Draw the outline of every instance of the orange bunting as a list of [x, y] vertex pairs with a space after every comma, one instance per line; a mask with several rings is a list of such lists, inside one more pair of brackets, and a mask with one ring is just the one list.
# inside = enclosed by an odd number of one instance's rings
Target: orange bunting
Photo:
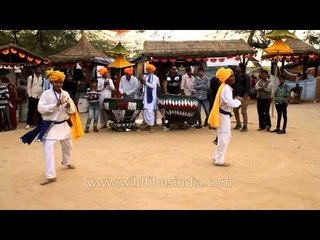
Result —
[[20, 58], [25, 58], [25, 54], [21, 52], [18, 53], [18, 54]]
[[33, 61], [33, 58], [28, 56], [27, 59], [29, 62]]
[[10, 49], [11, 53], [16, 54], [17, 52], [17, 50], [16, 50], [12, 48]]
[[37, 59], [35, 59], [35, 63], [38, 64], [42, 63], [41, 62], [41, 60]]
[[2, 51], [2, 54], [7, 55], [9, 53], [9, 49], [6, 49]]

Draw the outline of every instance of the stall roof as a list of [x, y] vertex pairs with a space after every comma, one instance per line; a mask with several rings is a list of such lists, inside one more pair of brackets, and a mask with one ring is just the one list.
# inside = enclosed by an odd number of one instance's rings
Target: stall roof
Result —
[[87, 62], [91, 62], [93, 58], [97, 57], [104, 58], [110, 63], [111, 61], [106, 54], [92, 46], [90, 42], [88, 40], [84, 33], [82, 33], [82, 37], [81, 38], [77, 44], [59, 53], [52, 55], [49, 57], [52, 61], [54, 63], [66, 63]]
[[160, 58], [164, 58], [203, 57], [217, 57], [232, 56], [254, 54], [257, 52], [249, 45], [242, 39], [236, 40], [218, 40], [180, 41], [144, 41], [144, 55], [147, 57]]
[[27, 66], [43, 64], [48, 64], [49, 60], [40, 56], [33, 52], [29, 50], [15, 44], [12, 43], [0, 46], [0, 64], [11, 65], [23, 65]]

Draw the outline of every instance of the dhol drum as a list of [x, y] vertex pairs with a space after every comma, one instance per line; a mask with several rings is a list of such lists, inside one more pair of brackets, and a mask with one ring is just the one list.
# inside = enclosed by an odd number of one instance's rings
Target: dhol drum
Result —
[[187, 127], [188, 125], [189, 120], [195, 115], [198, 107], [198, 102], [196, 98], [191, 96], [187, 96], [170, 94], [165, 94], [167, 95], [163, 95], [159, 96], [158, 105], [159, 110], [164, 114], [164, 117], [166, 122], [166, 126], [171, 128], [172, 125], [184, 126]]
[[79, 113], [84, 113], [88, 112], [88, 100], [86, 98], [80, 97], [77, 104], [78, 109]]
[[104, 101], [104, 108], [108, 116], [108, 119], [112, 121], [112, 123], [110, 123], [110, 127], [115, 130], [122, 131], [126, 130], [127, 129], [135, 130], [137, 127], [135, 122], [136, 118], [139, 114], [143, 108], [142, 99], [123, 99], [109, 98], [105, 98]]

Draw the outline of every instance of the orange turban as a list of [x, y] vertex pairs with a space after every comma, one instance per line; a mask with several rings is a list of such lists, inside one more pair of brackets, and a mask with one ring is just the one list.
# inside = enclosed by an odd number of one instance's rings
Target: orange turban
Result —
[[130, 68], [126, 68], [124, 69], [124, 73], [127, 74], [132, 75], [133, 73], [133, 69], [131, 66]]
[[156, 68], [154, 65], [150, 64], [146, 64], [146, 70], [148, 70], [148, 69], [152, 71], [150, 72], [155, 72]]
[[233, 71], [229, 68], [226, 69], [222, 67], [221, 68], [220, 67], [216, 73], [216, 77], [223, 83], [225, 83], [225, 82], [233, 73]]
[[59, 71], [55, 71], [52, 69], [47, 71], [47, 75], [50, 81], [56, 82], [57, 81], [62, 81], [62, 83], [65, 79], [65, 75], [64, 73]]
[[103, 67], [99, 69], [98, 72], [99, 74], [103, 76], [104, 75], [108, 72], [107, 68]]

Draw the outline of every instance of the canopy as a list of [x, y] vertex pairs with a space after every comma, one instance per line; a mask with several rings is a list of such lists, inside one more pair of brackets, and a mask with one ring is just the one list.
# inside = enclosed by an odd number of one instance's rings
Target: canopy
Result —
[[116, 61], [114, 61], [110, 64], [107, 66], [110, 68], [122, 68], [127, 67], [135, 65], [129, 62], [125, 59], [124, 55], [118, 55], [115, 60]]
[[292, 33], [291, 33], [287, 30], [274, 30], [264, 35], [264, 37], [274, 40], [278, 40], [286, 38], [296, 38], [296, 36]]
[[269, 47], [264, 49], [264, 51], [268, 54], [289, 54], [293, 53], [293, 50], [284, 42], [280, 39], [281, 40], [276, 40], [274, 44], [273, 45]]

